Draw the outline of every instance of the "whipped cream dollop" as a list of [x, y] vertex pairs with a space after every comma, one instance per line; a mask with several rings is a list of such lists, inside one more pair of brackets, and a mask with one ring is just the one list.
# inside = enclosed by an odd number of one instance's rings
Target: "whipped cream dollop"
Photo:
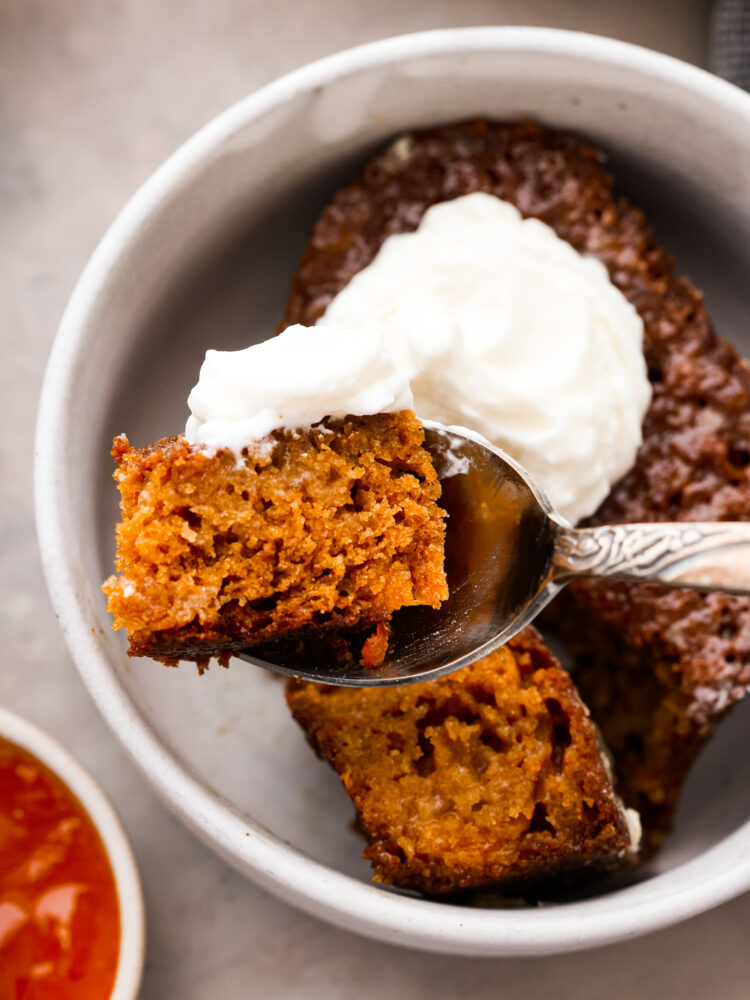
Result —
[[641, 423], [651, 395], [642, 349], [643, 323], [635, 310], [610, 280], [606, 269], [598, 260], [581, 255], [542, 221], [522, 218], [514, 206], [491, 195], [476, 193], [430, 207], [416, 232], [389, 236], [373, 261], [333, 299], [319, 323], [354, 330], [375, 324], [382, 330], [397, 362], [409, 375], [418, 416], [473, 428], [501, 447], [530, 471], [562, 514], [573, 523], [594, 512], [615, 481], [632, 467], [641, 439]]
[[408, 376], [397, 362], [383, 330], [371, 327], [352, 330], [319, 326], [312, 329], [296, 325], [265, 342], [237, 351], [207, 351], [198, 382], [187, 399], [191, 412], [184, 435], [191, 445], [212, 449], [227, 448], [238, 454], [248, 445], [262, 439], [275, 429], [307, 427], [328, 416], [364, 415], [414, 409]]

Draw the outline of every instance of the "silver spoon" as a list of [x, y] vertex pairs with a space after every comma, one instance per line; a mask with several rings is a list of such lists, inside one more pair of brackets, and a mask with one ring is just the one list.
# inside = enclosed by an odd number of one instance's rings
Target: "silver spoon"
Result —
[[267, 669], [321, 683], [348, 686], [381, 686], [416, 682], [450, 673], [490, 653], [528, 625], [569, 581], [579, 576], [606, 577], [750, 596], [750, 522], [628, 524], [574, 530], [555, 510], [546, 496], [522, 467], [480, 435], [463, 428], [447, 427], [423, 420], [427, 447], [433, 458], [443, 489], [441, 504], [447, 512], [446, 563], [450, 597], [438, 610], [425, 607], [404, 608], [395, 613], [386, 661], [376, 669], [362, 666], [356, 657], [341, 661], [325, 639], [285, 640], [267, 643], [240, 654], [242, 658]]

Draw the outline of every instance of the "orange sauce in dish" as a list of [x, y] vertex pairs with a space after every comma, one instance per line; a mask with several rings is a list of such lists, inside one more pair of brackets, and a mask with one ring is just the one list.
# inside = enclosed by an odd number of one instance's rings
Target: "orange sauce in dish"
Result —
[[107, 1000], [111, 993], [118, 963], [120, 931], [119, 906], [114, 877], [103, 843], [88, 814], [61, 779], [25, 750], [0, 738], [0, 1000]]

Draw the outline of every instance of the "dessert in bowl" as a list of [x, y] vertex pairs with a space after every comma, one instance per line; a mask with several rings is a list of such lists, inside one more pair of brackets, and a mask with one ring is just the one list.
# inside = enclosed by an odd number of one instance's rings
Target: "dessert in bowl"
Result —
[[[747, 112], [745, 98], [701, 73], [625, 46], [558, 33], [490, 30], [398, 40], [307, 70], [236, 109], [195, 139], [137, 198], [105, 242], [70, 306], [40, 417], [40, 522], [50, 581], [84, 675], [120, 734], [174, 806], [225, 856], [286, 896], [329, 918], [363, 930], [392, 940], [475, 953], [502, 954], [565, 949], [636, 933], [727, 897], [739, 879], [735, 843], [744, 836], [742, 804], [730, 796], [701, 831], [702, 813], [682, 826], [640, 881], [602, 896], [568, 904], [559, 911], [479, 911], [381, 893], [350, 875], [369, 876], [358, 860], [361, 847], [342, 821], [345, 800], [290, 734], [277, 683], [240, 666], [197, 678], [135, 660], [127, 669], [123, 645], [111, 636], [102, 600], [93, 588], [108, 571], [115, 514], [107, 487], [106, 438], [125, 428], [142, 444], [180, 425], [186, 393], [206, 346], [244, 347], [250, 327], [262, 340], [276, 324], [296, 258], [316, 216], [337, 189], [352, 181], [368, 152], [408, 129], [485, 114], [495, 119], [542, 118], [559, 128], [576, 129], [612, 153], [620, 183], [636, 202], [645, 180], [652, 192], [661, 184], [656, 216], [669, 222], [669, 199], [682, 183], [676, 218], [688, 211], [695, 230], [720, 253], [726, 221], [747, 237], [741, 199], [718, 166], [718, 151], [747, 157], [736, 119]], [[79, 465], [51, 456], [43, 441], [53, 413], [64, 428], [76, 419], [75, 447], [87, 458]], [[711, 118], [717, 147], [696, 176], [688, 167], [694, 135], [685, 123], [700, 112]], [[735, 243], [719, 276], [729, 310], [738, 292], [733, 277], [744, 242]], [[98, 549], [91, 537], [90, 478], [95, 469], [103, 506]], [[60, 392], [74, 380], [85, 394], [88, 412], [99, 415], [90, 429], [74, 399], [61, 406]], [[80, 506], [73, 535], [52, 530], [64, 505]], [[646, 112], [664, 126], [657, 139], [639, 123]], [[292, 133], [311, 155], [293, 156], [289, 138]], [[124, 288], [135, 280], [143, 294], [135, 304]], [[712, 198], [712, 225], [701, 214], [706, 197]], [[106, 328], [108, 344], [105, 352], [92, 331]], [[84, 593], [69, 587], [73, 565]], [[305, 120], [310, 128], [305, 137], [290, 124]], [[176, 240], [165, 255], [165, 231]], [[256, 142], [263, 128], [263, 157]], [[566, 922], [575, 911], [576, 931]]]

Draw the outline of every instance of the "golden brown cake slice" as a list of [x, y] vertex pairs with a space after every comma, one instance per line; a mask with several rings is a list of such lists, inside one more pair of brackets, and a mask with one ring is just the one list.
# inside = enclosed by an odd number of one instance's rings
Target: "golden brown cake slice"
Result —
[[547, 888], [558, 875], [569, 879], [622, 865], [633, 846], [627, 818], [614, 793], [594, 727], [569, 678], [532, 629], [527, 629], [507, 646], [452, 675], [437, 680], [399, 687], [356, 689], [290, 682], [286, 696], [293, 714], [319, 754], [332, 763], [354, 803], [362, 828], [371, 842], [363, 855], [372, 862], [376, 881], [436, 894], [483, 886], [527, 886], [544, 879]]
[[[128, 629], [131, 655], [155, 657], [171, 664], [183, 658], [203, 664], [213, 655], [223, 656], [266, 640], [312, 630], [349, 629], [386, 623], [396, 609], [420, 603], [436, 607], [448, 596], [443, 564], [444, 513], [438, 505], [440, 486], [419, 422], [410, 410], [397, 413], [329, 420], [303, 431], [279, 431], [243, 453], [241, 463], [228, 449], [212, 455], [190, 446], [183, 437], [167, 439], [143, 449], [133, 449], [124, 436], [115, 439], [113, 452], [123, 517], [117, 529], [117, 575], [103, 585], [116, 628]], [[365, 661], [373, 665], [385, 654], [386, 629], [380, 628], [365, 650]]]

